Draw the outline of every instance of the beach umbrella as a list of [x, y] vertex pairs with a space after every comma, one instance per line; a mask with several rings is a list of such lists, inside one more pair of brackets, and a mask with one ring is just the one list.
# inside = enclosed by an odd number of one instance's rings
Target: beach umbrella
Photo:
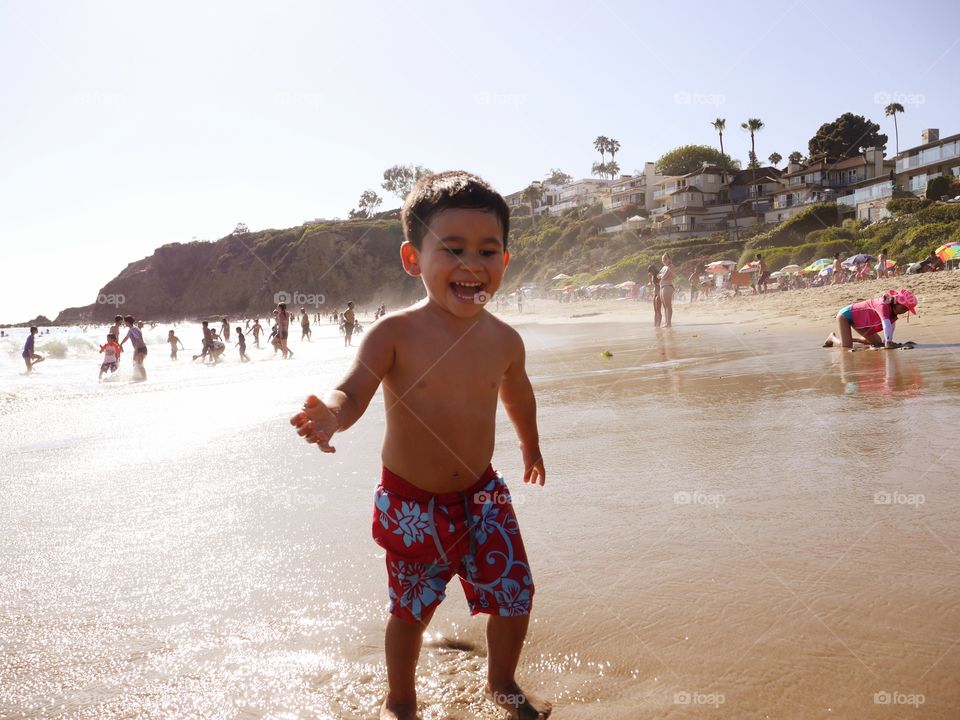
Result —
[[734, 261], [724, 260], [718, 260], [710, 263], [705, 266], [705, 272], [713, 274], [725, 274], [736, 268], [736, 264]]
[[777, 279], [781, 277], [784, 273], [780, 271], [775, 271], [770, 274], [770, 279]]
[[886, 262], [885, 269], [889, 270], [896, 266], [896, 262], [892, 260], [887, 260]]
[[878, 261], [878, 258], [864, 253], [858, 254], [848, 258], [841, 264], [844, 266], [851, 266], [857, 263], [861, 263], [861, 264], [869, 262], [874, 263]]
[[935, 254], [939, 255], [942, 251], [952, 246], [960, 245], [960, 241], [952, 241], [944, 244], [939, 247], [935, 250]]
[[557, 275], [550, 279], [554, 281], [561, 280], [569, 279], [572, 277], [568, 275], [563, 273], [560, 273]]
[[941, 260], [945, 262], [952, 260], [960, 259], [960, 243], [954, 243], [938, 249], [936, 253]]
[[577, 286], [575, 284], [571, 284], [562, 288], [563, 291], [569, 291], [576, 290]]
[[636, 283], [628, 280], [620, 283], [615, 286], [616, 288], [621, 289], [632, 289]]
[[759, 271], [759, 266], [757, 262], [753, 261], [742, 267], [739, 272], [743, 272], [750, 273]]
[[611, 289], [615, 286], [611, 283], [605, 283], [601, 285], [600, 284], [600, 289]]
[[818, 260], [817, 260], [810, 264], [804, 269], [809, 272], [817, 272], [828, 266], [832, 266], [833, 260], [828, 258], [823, 258]]
[[802, 272], [803, 270], [800, 266], [795, 264], [791, 264], [780, 269], [780, 274], [796, 274]]
[[834, 269], [832, 265], [830, 265], [821, 269], [819, 273], [819, 277], [828, 277], [834, 273]]

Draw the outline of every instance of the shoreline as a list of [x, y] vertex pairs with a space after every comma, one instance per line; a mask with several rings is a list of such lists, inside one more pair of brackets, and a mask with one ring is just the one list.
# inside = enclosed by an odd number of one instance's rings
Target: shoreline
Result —
[[[701, 299], [689, 304], [686, 300], [674, 305], [674, 331], [697, 324], [714, 323], [719, 319], [752, 328], [761, 323], [766, 330], [813, 334], [822, 330], [824, 337], [834, 328], [834, 318], [841, 307], [859, 300], [877, 296], [889, 289], [903, 287], [912, 290], [918, 297], [918, 314], [899, 324], [900, 335], [904, 336], [908, 327], [911, 334], [928, 335], [943, 342], [960, 342], [960, 325], [955, 317], [960, 314], [960, 270], [940, 272], [789, 291], [773, 291], [760, 295], [749, 294]], [[544, 324], [577, 324], [590, 322], [623, 323], [641, 322], [652, 327], [652, 305], [649, 301], [617, 300], [591, 300], [564, 304], [548, 299], [539, 299], [521, 315], [512, 310], [497, 316], [513, 325]]]

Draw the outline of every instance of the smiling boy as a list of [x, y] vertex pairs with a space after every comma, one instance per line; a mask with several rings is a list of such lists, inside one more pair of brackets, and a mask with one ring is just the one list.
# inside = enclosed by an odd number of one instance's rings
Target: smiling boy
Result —
[[300, 435], [326, 452], [334, 452], [331, 436], [352, 426], [362, 415], [379, 385], [383, 385], [387, 428], [382, 446], [383, 476], [375, 494], [373, 536], [386, 551], [391, 616], [386, 628], [385, 647], [389, 689], [380, 710], [380, 718], [416, 718], [415, 672], [423, 634], [453, 575], [459, 575], [472, 614], [487, 613], [488, 679], [486, 697], [518, 718], [546, 718], [552, 706], [522, 691], [514, 677], [528, 625], [534, 585], [505, 480], [492, 468], [497, 402], [500, 398], [519, 436], [526, 483], [545, 483], [545, 470], [539, 447], [535, 397], [525, 370], [525, 349], [518, 333], [486, 311], [485, 303], [499, 289], [508, 261], [509, 210], [502, 197], [477, 176], [453, 170], [421, 179], [407, 198], [401, 217], [405, 238], [400, 255], [405, 272], [423, 281], [428, 297], [416, 305], [380, 319], [368, 330], [348, 373], [322, 402], [312, 395], [293, 421]]

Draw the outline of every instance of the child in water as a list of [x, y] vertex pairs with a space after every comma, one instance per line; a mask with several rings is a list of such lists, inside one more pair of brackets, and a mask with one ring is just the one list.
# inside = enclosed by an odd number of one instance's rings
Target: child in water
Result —
[[246, 342], [245, 337], [240, 326], [236, 326], [236, 333], [239, 341], [235, 344], [239, 347], [239, 353], [241, 361], [244, 362], [250, 361], [247, 355], [245, 350], [246, 346]]
[[[838, 345], [849, 350], [855, 342], [876, 347], [895, 348], [903, 346], [893, 341], [895, 325], [898, 316], [908, 312], [916, 314], [917, 298], [909, 289], [890, 290], [879, 297], [852, 304], [841, 309], [837, 315], [838, 330], [830, 334], [822, 347], [833, 347]], [[857, 331], [864, 339], [852, 338], [852, 329]], [[882, 330], [884, 337], [879, 336]]]
[[39, 329], [35, 326], [31, 326], [22, 352], [22, 356], [25, 362], [28, 373], [32, 371], [34, 365], [44, 360], [44, 358], [35, 352], [35, 337]]
[[111, 333], [107, 335], [107, 343], [101, 346], [99, 352], [103, 354], [104, 358], [100, 368], [98, 380], [102, 380], [103, 376], [106, 372], [115, 373], [118, 366], [118, 362], [122, 349], [117, 342], [117, 335]]
[[168, 340], [167, 340], [171, 347], [171, 354], [170, 356], [172, 360], [177, 360], [178, 348], [177, 346], [179, 343], [180, 349], [185, 349], [182, 343], [172, 329], [168, 331]]
[[330, 439], [358, 421], [382, 382], [386, 417], [382, 478], [375, 494], [373, 536], [385, 550], [391, 613], [384, 638], [389, 690], [380, 708], [380, 719], [417, 718], [416, 667], [423, 634], [454, 575], [459, 576], [472, 614], [487, 613], [487, 698], [516, 718], [546, 718], [552, 705], [521, 690], [514, 677], [528, 627], [534, 585], [509, 492], [501, 475], [491, 467], [498, 396], [517, 430], [524, 467], [523, 482], [544, 484], [545, 472], [539, 446], [535, 397], [525, 369], [525, 349], [518, 333], [486, 310], [484, 303], [498, 291], [508, 262], [509, 209], [503, 198], [479, 177], [457, 170], [422, 178], [406, 199], [401, 218], [405, 238], [400, 253], [405, 272], [423, 281], [428, 298], [371, 325], [345, 378], [321, 401], [312, 395], [292, 421], [300, 435], [326, 453], [335, 452]]

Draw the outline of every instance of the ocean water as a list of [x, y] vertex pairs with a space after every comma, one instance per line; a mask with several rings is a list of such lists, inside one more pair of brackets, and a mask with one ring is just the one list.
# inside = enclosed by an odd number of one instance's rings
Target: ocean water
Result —
[[[510, 483], [538, 589], [519, 679], [555, 701], [557, 718], [890, 718], [955, 718], [960, 707], [960, 530], [958, 523], [960, 463], [952, 434], [960, 424], [958, 347], [932, 338], [915, 351], [843, 353], [819, 349], [815, 340], [722, 323], [655, 331], [644, 323], [521, 324], [538, 405], [548, 480], [545, 488], [523, 487], [515, 435], [503, 416], [495, 463]], [[128, 359], [115, 379], [97, 383], [99, 335], [74, 328], [38, 338], [37, 350], [51, 357], [28, 378], [19, 357], [23, 337], [0, 339], [0, 519], [0, 717], [61, 718], [373, 718], [385, 687], [383, 632], [387, 597], [382, 552], [369, 537], [383, 423], [379, 395], [356, 428], [336, 438], [337, 454], [327, 457], [297, 438], [287, 422], [308, 393], [329, 388], [353, 357], [331, 325], [320, 325], [310, 345], [292, 339], [293, 361], [250, 347], [253, 362], [240, 365], [232, 348], [217, 368], [189, 362], [199, 346], [199, 328], [176, 328], [188, 350], [169, 360], [164, 325], [147, 332], [149, 381], [132, 383]], [[469, 617], [461, 590], [452, 586], [429, 631], [419, 674], [423, 718], [495, 718], [500, 716], [482, 699], [485, 665], [482, 619]]]

